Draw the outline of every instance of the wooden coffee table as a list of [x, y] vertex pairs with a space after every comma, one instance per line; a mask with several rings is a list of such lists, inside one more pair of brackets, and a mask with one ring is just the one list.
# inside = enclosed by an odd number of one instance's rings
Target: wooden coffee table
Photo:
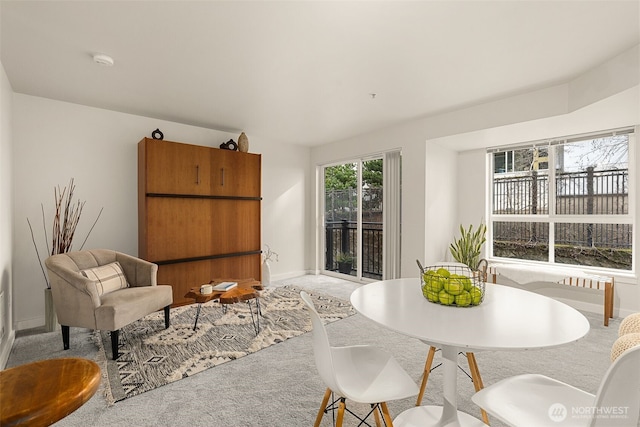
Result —
[[[206, 303], [213, 300], [217, 300], [221, 304], [224, 311], [226, 312], [227, 305], [245, 301], [249, 304], [249, 308], [256, 335], [259, 333], [260, 327], [259, 323], [260, 307], [259, 299], [260, 293], [259, 291], [264, 289], [261, 283], [253, 279], [213, 279], [209, 284], [215, 285], [222, 282], [236, 282], [239, 284], [232, 289], [227, 291], [215, 291], [210, 294], [202, 294], [199, 287], [194, 287], [184, 296], [187, 298], [193, 298], [198, 305], [193, 330], [196, 331], [202, 304]], [[256, 306], [256, 313], [254, 318], [253, 309], [250, 302], [255, 300]]]
[[86, 359], [76, 358], [61, 358], [57, 359], [44, 360], [13, 367], [0, 372], [0, 425], [5, 426], [21, 425], [38, 426], [48, 426], [70, 414], [90, 399], [98, 389], [101, 377], [99, 366], [94, 362]]

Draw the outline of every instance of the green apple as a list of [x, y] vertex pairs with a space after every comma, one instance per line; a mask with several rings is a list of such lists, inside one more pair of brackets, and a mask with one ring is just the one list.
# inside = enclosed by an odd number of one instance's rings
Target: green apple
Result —
[[471, 299], [471, 304], [474, 305], [479, 305], [481, 301], [482, 297], [482, 292], [478, 287], [474, 286], [473, 285], [469, 291], [469, 292]]
[[453, 279], [449, 279], [444, 285], [444, 290], [451, 295], [455, 296], [460, 294], [463, 292], [464, 288], [463, 284], [458, 281], [459, 280]]
[[471, 296], [469, 292], [467, 291], [463, 291], [463, 292], [456, 296], [455, 297], [455, 304], [458, 306], [462, 307], [469, 306], [471, 303]]
[[450, 305], [454, 303], [455, 301], [455, 296], [451, 295], [444, 290], [441, 290], [438, 295], [440, 303], [444, 305]]
[[425, 297], [427, 297], [427, 295], [428, 291], [429, 293], [427, 284], [425, 284], [421, 286], [422, 292]]
[[464, 290], [469, 291], [471, 288], [472, 284], [471, 280], [468, 276], [459, 274], [452, 274], [449, 279], [451, 280], [454, 279], [463, 284]]
[[446, 281], [446, 279], [436, 276], [430, 278], [429, 282], [427, 282], [427, 286], [429, 291], [433, 292], [438, 293], [444, 288], [444, 284]]
[[427, 291], [426, 295], [425, 295], [428, 301], [435, 302], [439, 302], [439, 293], [435, 292]]
[[440, 268], [436, 270], [436, 272], [439, 276], [448, 278], [450, 276], [450, 272], [446, 269], [444, 268]]
[[432, 279], [432, 278], [437, 277], [437, 274], [434, 272], [436, 271], [428, 270], [423, 274], [422, 278], [425, 283]]
[[462, 276], [461, 279], [462, 284], [463, 282], [463, 286], [465, 291], [469, 291], [470, 290], [472, 286], [472, 282], [470, 278], [466, 276]]

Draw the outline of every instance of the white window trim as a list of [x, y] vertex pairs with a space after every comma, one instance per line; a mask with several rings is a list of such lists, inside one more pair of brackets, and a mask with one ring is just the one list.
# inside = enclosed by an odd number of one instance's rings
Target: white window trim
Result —
[[[616, 277], [638, 279], [638, 252], [640, 248], [640, 238], [639, 223], [636, 214], [640, 196], [640, 185], [638, 185], [638, 168], [640, 168], [640, 125], [556, 138], [526, 142], [496, 147], [487, 148], [486, 216], [487, 220], [487, 237], [485, 252], [489, 261], [493, 262], [543, 266], [553, 269], [571, 269], [590, 273], [611, 275]], [[623, 215], [555, 215], [555, 203], [549, 199], [549, 215], [525, 215], [493, 214], [493, 180], [495, 172], [495, 166], [493, 160], [493, 153], [539, 146], [550, 146], [617, 134], [630, 134], [628, 159], [629, 167], [629, 201], [628, 213]], [[633, 232], [632, 245], [632, 261], [631, 270], [624, 270], [590, 266], [555, 263], [554, 252], [551, 248], [554, 241], [554, 229], [551, 225], [557, 223], [602, 223], [631, 224]], [[549, 224], [549, 261], [539, 261], [511, 258], [496, 257], [493, 253], [493, 221], [508, 222], [537, 222]], [[549, 176], [549, 195], [555, 195], [555, 166], [555, 150], [549, 150], [550, 159]]]

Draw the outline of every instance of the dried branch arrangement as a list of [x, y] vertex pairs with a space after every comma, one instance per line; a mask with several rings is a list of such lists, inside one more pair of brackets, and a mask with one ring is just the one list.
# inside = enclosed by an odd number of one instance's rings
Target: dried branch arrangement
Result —
[[[62, 189], [54, 187], [55, 209], [53, 224], [51, 246], [49, 249], [46, 222], [44, 207], [41, 203], [43, 227], [45, 238], [45, 242], [48, 254], [52, 255], [64, 253], [71, 251], [74, 237], [77, 226], [80, 220], [85, 201], [81, 201], [73, 202], [73, 195], [75, 188], [74, 180], [71, 178], [68, 189], [65, 187]], [[39, 253], [31, 224], [27, 218], [34, 246], [47, 286], [50, 287]], [[102, 207], [97, 217], [82, 244], [80, 249], [81, 251], [98, 220], [102, 212]]]

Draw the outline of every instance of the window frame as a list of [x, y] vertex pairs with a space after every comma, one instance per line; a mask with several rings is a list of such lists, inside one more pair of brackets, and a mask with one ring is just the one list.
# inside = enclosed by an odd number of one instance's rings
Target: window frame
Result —
[[[608, 273], [618, 275], [636, 275], [639, 244], [637, 214], [637, 200], [640, 195], [637, 170], [640, 166], [640, 153], [637, 146], [639, 140], [638, 135], [640, 126], [628, 126], [622, 128], [556, 138], [540, 141], [529, 142], [487, 149], [487, 178], [486, 207], [487, 229], [486, 256], [489, 260], [497, 262], [512, 262], [526, 264], [541, 265], [566, 269], [574, 268], [589, 272]], [[628, 134], [628, 212], [624, 214], [601, 215], [573, 214], [556, 214], [556, 165], [557, 163], [555, 145], [566, 144], [620, 134]], [[494, 154], [498, 152], [511, 153], [515, 150], [530, 148], [548, 147], [548, 166], [545, 170], [548, 175], [548, 214], [494, 214], [494, 179], [496, 175], [494, 160]], [[564, 223], [571, 224], [630, 224], [633, 233], [631, 241], [632, 261], [630, 270], [574, 264], [559, 263], [555, 262], [555, 225]], [[549, 228], [548, 243], [548, 261], [541, 261], [518, 258], [507, 258], [494, 255], [494, 222], [528, 222], [547, 223]]]

